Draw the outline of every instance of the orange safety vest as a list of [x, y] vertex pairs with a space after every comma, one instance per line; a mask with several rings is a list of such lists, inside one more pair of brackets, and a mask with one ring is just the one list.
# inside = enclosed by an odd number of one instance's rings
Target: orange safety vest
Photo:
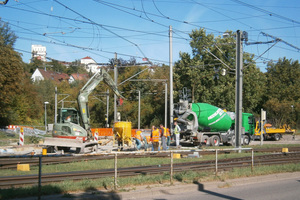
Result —
[[164, 126], [163, 129], [164, 131], [163, 136], [167, 137], [168, 135], [167, 130]]
[[159, 131], [160, 130], [156, 129], [152, 131], [152, 138], [153, 142], [159, 142], [159, 134], [160, 136]]
[[170, 136], [170, 132], [168, 128], [166, 128], [167, 136]]

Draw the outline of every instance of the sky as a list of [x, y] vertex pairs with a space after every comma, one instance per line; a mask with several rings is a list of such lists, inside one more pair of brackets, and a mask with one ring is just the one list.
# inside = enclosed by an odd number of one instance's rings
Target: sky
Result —
[[9, 0], [6, 5], [0, 5], [0, 16], [3, 21], [7, 22], [18, 38], [14, 46], [15, 50], [21, 53], [24, 62], [28, 63], [31, 57], [31, 45], [38, 44], [47, 47], [47, 57], [57, 60], [71, 62], [89, 56], [99, 63], [106, 63], [117, 54], [118, 58], [128, 60], [133, 57], [140, 63], [145, 56], [154, 64], [169, 64], [169, 27], [172, 26], [172, 47], [173, 63], [180, 59], [179, 52], [185, 52], [191, 53], [189, 33], [196, 29], [205, 28], [207, 33], [211, 33], [215, 36], [221, 36], [228, 30], [235, 32], [239, 30], [248, 32], [249, 43], [272, 41], [278, 37], [281, 41], [276, 43], [243, 45], [243, 50], [256, 56], [257, 67], [264, 71], [269, 60], [275, 62], [280, 58], [285, 57], [289, 59], [298, 60], [300, 55], [300, 0], [168, 0], [55, 0]]

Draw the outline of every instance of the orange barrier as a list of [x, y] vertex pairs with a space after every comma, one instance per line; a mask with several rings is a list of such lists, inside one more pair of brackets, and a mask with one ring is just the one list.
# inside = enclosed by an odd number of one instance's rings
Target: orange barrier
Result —
[[34, 129], [33, 127], [18, 125], [10, 125], [9, 124], [8, 129], [13, 130], [17, 128], [21, 128], [21, 127], [30, 129]]
[[95, 131], [99, 132], [98, 133], [98, 136], [113, 136], [113, 129], [111, 128], [91, 128], [92, 135], [94, 136]]
[[[92, 135], [94, 136], [95, 131], [99, 132], [98, 133], [98, 136], [113, 136], [113, 128], [91, 128]], [[131, 136], [135, 138], [136, 136], [136, 131], [139, 129], [132, 129], [131, 132]], [[150, 129], [142, 129], [144, 130], [148, 130], [150, 133]], [[149, 137], [147, 137], [147, 140], [149, 140]]]

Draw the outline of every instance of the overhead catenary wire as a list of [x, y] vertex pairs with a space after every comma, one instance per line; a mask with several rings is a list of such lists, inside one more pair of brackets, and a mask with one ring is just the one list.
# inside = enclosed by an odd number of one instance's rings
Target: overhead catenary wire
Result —
[[60, 2], [56, 0], [53, 0], [57, 3], [63, 6], [67, 9], [75, 13], [85, 19], [91, 22], [96, 25], [100, 26], [101, 27], [107, 31], [111, 33], [128, 42], [134, 45], [140, 52], [145, 58], [147, 57], [138, 45], [135, 43], [116, 33], [105, 27], [104, 27], [101, 25], [86, 17], [74, 10], [65, 5]]
[[[151, 8], [149, 8], [149, 2], [152, 3], [152, 7], [155, 4], [158, 9], [157, 9], [155, 11], [158, 11], [154, 13], [158, 14], [157, 16], [160, 16], [161, 18], [160, 19], [166, 19], [165, 21], [169, 20], [171, 22], [172, 20], [167, 19], [166, 16], [172, 19], [172, 15], [168, 16], [168, 13], [165, 14], [163, 13], [164, 9], [162, 9], [160, 10], [160, 7], [159, 7], [161, 5], [159, 1], [156, 1], [152, 0], [152, 2], [148, 0], [148, 1], [143, 1], [144, 12], [141, 9], [139, 11], [137, 7], [135, 7], [136, 10], [138, 10], [144, 19], [145, 18], [145, 14], [143, 13], [146, 12], [150, 19], [152, 19], [152, 18], [160, 23], [162, 22], [162, 20], [157, 20], [158, 18], [157, 17], [156, 18], [148, 12], [151, 11]], [[53, 38], [55, 38], [60, 40], [60, 42], [64, 42], [65, 44], [69, 44], [74, 42], [70, 42], [68, 40], [69, 37], [70, 39], [74, 37], [75, 38], [76, 37], [76, 34], [69, 34], [69, 35], [50, 35], [53, 36]], [[135, 42], [135, 41], [130, 39], [130, 37], [138, 37], [139, 35], [138, 34], [132, 35], [131, 34], [124, 34], [124, 32], [120, 33], [116, 32], [118, 34], [132, 41], [132, 42], [137, 43], [140, 47], [142, 47], [140, 41], [139, 43]], [[92, 28], [94, 28], [94, 24], [84, 19], [70, 17], [70, 19], [68, 19], [73, 21], [69, 21], [69, 22], [74, 22], [74, 24], [80, 21], [84, 21], [79, 23], [84, 23], [93, 25], [93, 27]], [[174, 31], [174, 34], [178, 34], [179, 37], [177, 37], [178, 39], [182, 39], [182, 42], [184, 42], [184, 39], [185, 41], [190, 40], [185, 35], [181, 34], [182, 32], [176, 32], [176, 31]], [[91, 50], [88, 51], [98, 51], [99, 49], [98, 47], [91, 48]], [[217, 6], [215, 6], [216, 4], [211, 3], [211, 5], [212, 8], [220, 9]], [[64, 15], [61, 15], [60, 13], [57, 19], [61, 20], [61, 19], [64, 19], [60, 17], [64, 17]], [[265, 29], [258, 29], [257, 27], [256, 29], [253, 29], [251, 31], [255, 32], [254, 31], [265, 30]], [[88, 35], [89, 37], [86, 38], [93, 38], [92, 31], [90, 31], [90, 35]], [[239, 17], [234, 17], [228, 20], [240, 19]], [[275, 46], [274, 49], [276, 48], [282, 48], [280, 45]], [[185, 24], [190, 24], [194, 22], [191, 22], [191, 20], [186, 22], [189, 22]], [[109, 28], [109, 26], [105, 26], [111, 30], [115, 32], [113, 29]], [[176, 3], [180, 3], [184, 1], [176, 1]], [[186, 1], [186, 3], [190, 3], [191, 4], [192, 2], [191, 1]], [[207, 6], [209, 5], [209, 3], [203, 2]], [[77, 45], [82, 47], [82, 46], [89, 46], [84, 44], [84, 45]], [[184, 20], [182, 18], [181, 23], [184, 23]], [[58, 43], [58, 42], [52, 42], [52, 44]], [[103, 47], [100, 47], [100, 50], [103, 50]], [[138, 2], [142, 0], [137, 0], [135, 2]], [[133, 54], [133, 53], [129, 53], [127, 55]], [[136, 57], [135, 55], [131, 55], [131, 56]], [[59, 25], [58, 28], [62, 28]], [[101, 33], [101, 36], [103, 36], [103, 33]], [[107, 50], [107, 48], [104, 48], [104, 50]], [[243, 7], [241, 5], [238, 5], [238, 6]], [[52, 17], [52, 16], [48, 15], [49, 17]], [[144, 30], [140, 29], [141, 31], [144, 31]], [[167, 37], [167, 35], [165, 34], [165, 37]], [[294, 26], [293, 27], [297, 26], [294, 24]], [[187, 35], [187, 32], [184, 33]], [[53, 13], [49, 13], [49, 14], [53, 14]], [[64, 38], [66, 38], [66, 42]], [[102, 2], [105, 2], [105, 1], [102, 1]], [[121, 4], [121, 3], [118, 3], [118, 4]], [[39, 12], [35, 10], [36, 12]], [[165, 24], [165, 23], [162, 23], [162, 24]], [[288, 26], [285, 27], [288, 28]], [[115, 28], [118, 28], [118, 27], [115, 27]], [[164, 34], [162, 34], [162, 37]], [[114, 37], [114, 35], [111, 36]], [[118, 36], [115, 36], [115, 37], [118, 37]], [[112, 52], [115, 52], [115, 51], [112, 51]], [[107, 1], [106, 2], [110, 3]], [[159, 2], [158, 4], [157, 2]], [[19, 8], [21, 8], [20, 6]], [[69, 15], [70, 13], [68, 13]], [[163, 15], [165, 15], [165, 17]], [[75, 22], [74, 20], [76, 20]], [[218, 21], [217, 19], [216, 21]], [[78, 27], [80, 27], [80, 25]], [[138, 27], [137, 29], [139, 29]], [[83, 29], [81, 31], [83, 31]], [[290, 44], [292, 44], [291, 42]], [[66, 45], [67, 47], [68, 45]], [[87, 49], [84, 47], [85, 49]], [[260, 57], [259, 59], [261, 59]], [[200, 1], [197, 1], [200, 2]], [[34, 10], [31, 10], [34, 11]], [[31, 11], [28, 11], [31, 12]], [[65, 15], [68, 16], [68, 15]], [[251, 16], [248, 16], [251, 17]], [[79, 20], [79, 21], [76, 21]], [[199, 24], [198, 27], [199, 27]], [[139, 31], [139, 30], [136, 30]], [[148, 31], [151, 32], [151, 31]], [[144, 33], [147, 34], [147, 33]], [[151, 34], [151, 33], [148, 33]], [[156, 4], [155, 3], [156, 2]], [[231, 3], [233, 5], [233, 4]], [[81, 11], [80, 12], [81, 13]], [[174, 16], [173, 17], [174, 18]], [[223, 18], [224, 19], [224, 17]]]
[[273, 12], [269, 11], [266, 10], [255, 6], [241, 1], [239, 0], [230, 0], [232, 1], [245, 6], [259, 11], [267, 14], [271, 16], [274, 16], [281, 19], [288, 21], [293, 23], [300, 24], [300, 22], [296, 20], [291, 19], [287, 17], [283, 16]]
[[[65, 46], [73, 47], [81, 49], [86, 51], [89, 50], [93, 50], [100, 51], [112, 54], [116, 53], [114, 52], [106, 51], [98, 49], [88, 47], [84, 47], [67, 43], [56, 39], [52, 37], [47, 36], [47, 34], [44, 34], [46, 35], [36, 32], [35, 32], [29, 29], [22, 27], [18, 26], [21, 28], [37, 35], [41, 35], [49, 37], [49, 38], [57, 41], [62, 43], [62, 44], [54, 42], [50, 42], [53, 44], [57, 44]], [[50, 14], [43, 13], [39, 11], [32, 11], [32, 12], [40, 14], [56, 17], [60, 19], [61, 18], [70, 20], [74, 21], [78, 21], [84, 23], [95, 24], [93, 21], [86, 22], [86, 21], [64, 17], [54, 15]], [[138, 45], [128, 40], [124, 37], [123, 38], [126, 40], [130, 43], [137, 47], [141, 52], [143, 56], [141, 57], [139, 56], [126, 54], [122, 53], [117, 53], [120, 55], [132, 57], [145, 58], [146, 56], [142, 51]], [[148, 57], [148, 59], [150, 59], [154, 61], [163, 63], [167, 63], [167, 61], [162, 61], [157, 59], [153, 59]], [[105, 27], [101, 24], [95, 23], [103, 28]], [[29, 12], [31, 12], [31, 11], [24, 9], [20, 9]], [[116, 35], [118, 38], [119, 36], [118, 34], [117, 34]], [[110, 32], [108, 28], [107, 30]], [[15, 26], [17, 26], [16, 24]], [[111, 33], [113, 33], [112, 31]], [[93, 54], [95, 54], [94, 52]], [[97, 55], [99, 55], [98, 53]], [[84, 16], [83, 17], [84, 19]]]

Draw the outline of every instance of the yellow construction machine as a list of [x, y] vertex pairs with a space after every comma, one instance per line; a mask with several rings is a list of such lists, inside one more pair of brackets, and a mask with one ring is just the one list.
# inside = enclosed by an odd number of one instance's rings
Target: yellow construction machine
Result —
[[271, 126], [273, 125], [267, 124], [264, 125], [264, 130], [265, 131], [261, 130], [261, 125], [258, 120], [256, 123], [255, 133], [254, 136], [260, 138], [262, 132], [263, 132], [263, 136], [264, 140], [271, 139], [277, 141], [281, 139], [283, 134], [295, 134], [296, 130], [295, 129], [291, 129], [290, 126], [285, 124], [279, 128], [275, 128]]

